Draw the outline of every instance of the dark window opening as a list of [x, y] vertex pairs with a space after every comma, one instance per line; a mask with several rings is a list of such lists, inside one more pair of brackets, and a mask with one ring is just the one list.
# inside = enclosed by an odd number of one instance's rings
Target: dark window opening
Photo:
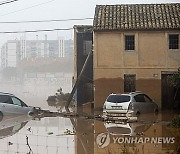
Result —
[[136, 83], [135, 85], [136, 79], [136, 75], [134, 74], [126, 75], [125, 73], [124, 78], [124, 92], [132, 92], [136, 91]]
[[126, 35], [125, 38], [125, 50], [135, 50], [135, 36], [133, 35]]
[[179, 49], [179, 35], [177, 34], [173, 34], [169, 35], [169, 49]]

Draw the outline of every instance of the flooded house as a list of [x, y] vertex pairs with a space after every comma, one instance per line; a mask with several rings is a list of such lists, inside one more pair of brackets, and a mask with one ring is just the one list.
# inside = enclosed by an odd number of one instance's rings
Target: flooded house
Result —
[[[88, 100], [87, 84], [91, 83], [91, 91], [92, 97], [94, 92], [94, 110], [102, 109], [106, 97], [111, 93], [128, 93], [134, 91], [142, 91], [152, 97], [157, 103], [159, 107], [165, 109], [173, 107], [173, 100], [174, 90], [168, 79], [168, 75], [171, 75], [178, 70], [180, 63], [179, 37], [180, 31], [179, 4], [135, 4], [127, 5], [96, 5], [93, 27], [84, 25], [74, 26], [74, 52], [75, 50], [74, 61], [74, 86], [80, 78], [76, 88], [77, 106], [82, 106], [93, 100], [93, 99]], [[87, 122], [80, 119], [76, 119], [77, 133], [80, 135], [79, 138], [75, 138], [76, 148], [75, 153], [123, 153], [123, 151], [135, 153], [152, 153], [155, 151], [159, 153], [172, 152], [174, 148], [174, 144], [154, 143], [119, 143], [114, 139], [118, 138], [122, 139], [132, 137], [130, 133], [135, 133], [135, 137], [150, 138], [164, 138], [168, 137], [174, 141], [174, 136], [167, 130], [166, 125], [158, 124], [154, 126], [154, 121], [159, 120], [170, 120], [172, 116], [166, 114], [159, 114], [156, 118], [154, 115], [144, 116], [142, 120], [150, 122], [148, 124], [138, 123], [106, 123], [96, 120]], [[93, 44], [92, 55], [89, 60], [86, 50], [87, 41]], [[81, 134], [84, 130], [85, 134]], [[94, 31], [89, 31], [89, 28]], [[178, 142], [175, 137], [175, 142]], [[88, 82], [92, 80], [94, 82]], [[137, 132], [141, 132], [139, 135]]]
[[93, 25], [93, 29], [94, 33], [93, 37], [94, 49], [93, 55], [94, 85], [95, 90], [94, 93], [95, 104], [94, 105], [95, 109], [102, 108], [104, 102], [107, 96], [111, 93], [126, 93], [134, 91], [142, 91], [147, 94], [157, 102], [158, 106], [163, 109], [174, 108], [174, 89], [170, 84], [168, 80], [168, 75], [170, 75], [177, 71], [180, 66], [180, 49], [179, 45], [180, 25], [180, 3], [174, 3], [166, 4], [145, 4], [101, 5], [97, 5], [95, 9], [95, 13]]
[[[142, 91], [150, 96], [158, 105], [160, 109], [173, 109], [175, 105], [174, 98], [175, 90], [167, 78], [179, 69], [180, 65], [180, 49], [179, 45], [180, 25], [180, 4], [174, 3], [169, 4], [133, 4], [111, 5], [97, 5], [95, 9], [95, 13], [93, 25], [93, 29], [94, 33], [93, 38], [94, 47], [93, 51], [94, 89], [94, 109], [102, 109], [105, 100], [110, 93], [128, 93], [134, 91]], [[105, 124], [103, 125], [96, 121], [94, 125], [95, 133], [95, 138], [106, 139], [106, 144], [101, 144], [100, 139], [95, 145], [94, 149], [95, 153], [159, 153], [172, 152], [174, 148], [179, 141], [177, 135], [170, 132], [166, 126], [161, 124], [154, 125], [152, 122], [157, 120], [150, 117], [151, 125], [145, 124], [144, 126], [135, 124], [143, 124], [141, 123], [135, 123]], [[136, 132], [136, 130], [143, 132], [142, 137], [156, 138], [160, 137], [161, 138], [165, 137], [174, 138], [176, 143], [174, 144], [161, 143], [156, 144], [148, 143], [126, 143], [121, 140], [118, 144], [115, 139], [119, 137], [121, 139], [128, 138], [126, 134], [129, 132]], [[172, 118], [169, 113], [170, 112], [158, 115], [159, 120], [167, 120]], [[143, 115], [144, 121], [147, 121], [147, 115]], [[133, 130], [131, 126], [136, 125]], [[139, 135], [137, 132], [136, 137]]]

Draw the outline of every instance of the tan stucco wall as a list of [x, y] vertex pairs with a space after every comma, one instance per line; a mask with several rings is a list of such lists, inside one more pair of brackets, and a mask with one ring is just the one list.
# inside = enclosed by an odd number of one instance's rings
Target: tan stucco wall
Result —
[[[123, 78], [124, 74], [136, 74], [136, 80], [137, 78], [136, 85], [136, 90], [138, 91], [142, 91], [149, 95], [155, 102], [157, 102], [158, 105], [161, 109], [161, 81], [159, 76], [161, 75], [161, 72], [155, 69], [151, 70], [153, 69], [97, 69], [96, 68], [95, 73], [99, 78], [96, 78], [96, 80], [94, 80], [95, 90], [95, 108], [101, 108], [107, 96], [111, 93], [124, 93], [124, 83]], [[156, 78], [153, 77], [154, 72], [156, 74], [158, 74], [158, 77]], [[105, 75], [103, 78], [102, 75], [105, 74]]]
[[[161, 71], [176, 71], [179, 66], [180, 68], [180, 49], [176, 50], [168, 50], [168, 34], [180, 34], [179, 31], [168, 32], [158, 31], [152, 32], [154, 31], [142, 31], [140, 32], [131, 32], [127, 33], [121, 32], [94, 32], [94, 74], [95, 96], [95, 108], [103, 107], [102, 106], [107, 96], [110, 92], [118, 92], [123, 93], [124, 87], [123, 83], [124, 74], [136, 74], [136, 90], [145, 92], [153, 98], [161, 108]], [[128, 34], [135, 34], [135, 51], [124, 51], [124, 36]], [[153, 75], [156, 74], [156, 77]]]

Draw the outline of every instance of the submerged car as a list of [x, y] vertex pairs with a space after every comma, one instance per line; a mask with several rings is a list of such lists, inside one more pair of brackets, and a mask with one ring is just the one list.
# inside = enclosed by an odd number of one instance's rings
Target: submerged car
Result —
[[14, 115], [22, 115], [27, 114], [25, 115], [31, 116], [34, 112], [35, 108], [33, 107], [31, 107], [24, 103], [24, 102], [14, 95], [13, 94], [0, 92], [0, 122], [3, 118], [3, 116]]
[[145, 94], [141, 92], [132, 92], [128, 94], [110, 94], [107, 98], [104, 104], [103, 108], [103, 112], [107, 114], [123, 114], [138, 115], [144, 113], [152, 113], [150, 112], [158, 113], [158, 106], [150, 97]]

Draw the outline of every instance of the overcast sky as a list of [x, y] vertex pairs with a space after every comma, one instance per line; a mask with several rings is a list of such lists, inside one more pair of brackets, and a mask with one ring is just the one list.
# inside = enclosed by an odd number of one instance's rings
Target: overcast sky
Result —
[[[144, 3], [176, 3], [180, 2], [180, 0], [133, 0], [135, 1], [129, 0], [20, 0], [7, 4], [0, 5], [0, 22], [11, 21], [20, 21], [43, 20], [59, 20], [63, 19], [82, 18], [90, 18], [94, 17], [95, 7], [98, 4], [127, 4], [136, 3], [140, 4]], [[35, 30], [50, 29], [71, 28], [75, 25], [88, 24], [92, 24], [92, 20], [84, 20], [82, 21], [68, 21], [58, 22], [36, 23], [24, 23], [8, 24], [0, 23], [0, 32], [11, 31], [18, 31]], [[47, 33], [48, 39], [55, 39], [59, 36], [63, 36], [66, 39], [73, 39], [73, 32], [72, 30], [66, 31], [42, 32], [34, 33], [10, 34], [6, 34], [0, 33], [0, 46], [8, 40], [18, 39], [22, 36], [26, 35], [26, 39], [36, 39], [37, 34], [39, 39], [44, 39], [44, 35]], [[0, 4], [3, 2], [10, 0], [0, 0]]]

